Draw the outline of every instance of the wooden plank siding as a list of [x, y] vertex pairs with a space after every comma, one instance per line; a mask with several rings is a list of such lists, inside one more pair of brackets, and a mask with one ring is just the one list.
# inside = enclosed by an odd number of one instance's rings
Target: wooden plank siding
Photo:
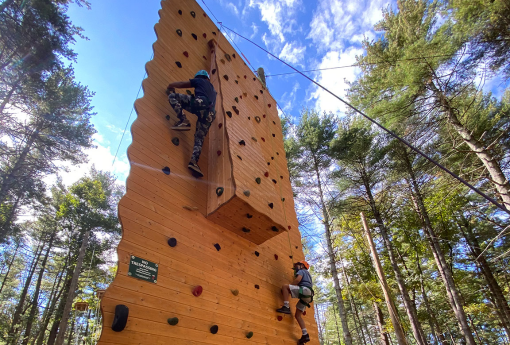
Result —
[[[158, 39], [153, 45], [154, 57], [146, 66], [148, 77], [143, 82], [144, 96], [135, 102], [137, 117], [131, 128], [133, 141], [127, 151], [131, 167], [126, 184], [126, 193], [119, 203], [119, 213], [123, 234], [117, 250], [119, 260], [117, 275], [102, 298], [103, 328], [99, 345], [126, 344], [263, 344], [286, 345], [296, 344], [302, 333], [292, 315], [279, 315], [274, 310], [282, 304], [281, 286], [293, 280], [292, 262], [304, 259], [283, 143], [281, 128], [275, 101], [223, 35], [194, 0], [163, 0], [155, 30]], [[205, 176], [201, 179], [194, 178], [186, 168], [193, 149], [196, 116], [186, 113], [193, 130], [186, 132], [171, 131], [171, 127], [177, 118], [164, 93], [169, 82], [191, 79], [200, 68], [211, 72], [211, 81], [217, 92], [216, 117], [205, 141], [199, 164]], [[158, 264], [157, 284], [129, 277], [128, 270], [132, 254]], [[126, 328], [118, 333], [111, 330], [115, 309], [121, 303], [130, 309]], [[305, 317], [312, 345], [320, 344], [312, 307]], [[201, 296], [194, 297], [191, 290], [199, 284], [204, 289]], [[178, 316], [179, 324], [171, 327], [166, 320]], [[178, 244], [171, 248], [166, 241], [174, 237]], [[207, 44], [213, 38], [217, 48], [213, 52]], [[212, 325], [220, 327], [217, 335], [209, 332]], [[216, 195], [217, 186], [225, 189], [221, 196]], [[171, 168], [168, 176], [161, 171], [164, 167]], [[179, 146], [172, 143], [172, 138], [179, 138]], [[245, 338], [248, 332], [255, 333], [251, 339]], [[182, 37], [177, 34], [176, 29], [182, 30]], [[242, 232], [243, 228], [251, 229], [249, 233]]]

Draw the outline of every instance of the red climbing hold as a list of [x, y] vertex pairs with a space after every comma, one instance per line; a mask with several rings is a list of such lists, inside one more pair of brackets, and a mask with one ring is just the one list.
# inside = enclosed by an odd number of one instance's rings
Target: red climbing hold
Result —
[[219, 149], [217, 152], [218, 157], [219, 156], [221, 155], [221, 151]]
[[282, 321], [283, 317], [281, 316], [277, 316], [278, 321]]
[[274, 255], [275, 260], [278, 260], [278, 256], [279, 255], [275, 254]]
[[266, 114], [263, 114], [263, 118], [266, 118]]
[[203, 56], [203, 59], [206, 60], [207, 60], [206, 56]]
[[207, 37], [206, 33], [203, 33], [203, 37], [206, 38]]
[[189, 57], [189, 55], [187, 51], [184, 51], [183, 54], [185, 57]]
[[265, 140], [262, 136], [261, 139], [264, 143], [265, 141]]
[[268, 104], [268, 107], [271, 108], [271, 104]]
[[248, 76], [244, 75], [244, 79], [247, 79], [247, 77]]
[[207, 17], [206, 13], [203, 13], [203, 16], [206, 17]]
[[265, 177], [268, 177], [269, 175], [268, 171], [267, 173], [266, 171], [264, 174]]
[[192, 294], [196, 297], [199, 297], [202, 293], [203, 292], [203, 288], [201, 286], [197, 286], [192, 290]]
[[290, 224], [288, 227], [289, 231], [291, 228]]
[[222, 127], [222, 123], [219, 123], [218, 126], [220, 130]]
[[304, 313], [301, 315], [306, 316], [306, 310], [302, 312]]

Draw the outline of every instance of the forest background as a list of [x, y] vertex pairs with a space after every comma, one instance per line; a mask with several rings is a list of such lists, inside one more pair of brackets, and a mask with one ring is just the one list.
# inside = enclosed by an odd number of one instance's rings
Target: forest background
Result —
[[[269, 78], [269, 87], [279, 101], [289, 166], [303, 239], [317, 288], [314, 306], [322, 344], [510, 344], [509, 212], [510, 206], [509, 160], [510, 80], [510, 7], [506, 1], [475, 0], [427, 1], [404, 0], [376, 9], [380, 14], [371, 29], [375, 34], [360, 38], [354, 63], [359, 72], [333, 86], [332, 91], [346, 96], [349, 102], [413, 144], [503, 206], [499, 208], [364, 119], [359, 113], [337, 105], [328, 109], [329, 101], [316, 90], [309, 91], [310, 98], [296, 105], [296, 98]], [[0, 208], [0, 342], [6, 344], [95, 344], [100, 333], [99, 297], [115, 273], [114, 249], [121, 233], [115, 209], [124, 187], [110, 169], [89, 168], [72, 179], [64, 181], [65, 169], [85, 163], [98, 138], [94, 124], [93, 93], [75, 77], [73, 65], [77, 58], [73, 42], [86, 39], [86, 32], [73, 24], [68, 13], [90, 6], [85, 0], [4, 0], [0, 5]], [[267, 48], [282, 49], [278, 57], [302, 67], [300, 51], [262, 36]], [[258, 8], [275, 38], [286, 29], [271, 27], [272, 20], [263, 15], [269, 1], [248, 1], [248, 7]], [[322, 71], [313, 75], [318, 82], [327, 82]], [[260, 61], [267, 60], [266, 54], [252, 52]], [[277, 13], [294, 1], [282, 1]], [[275, 69], [272, 61], [267, 63], [266, 74]], [[289, 75], [277, 77], [288, 81]]]

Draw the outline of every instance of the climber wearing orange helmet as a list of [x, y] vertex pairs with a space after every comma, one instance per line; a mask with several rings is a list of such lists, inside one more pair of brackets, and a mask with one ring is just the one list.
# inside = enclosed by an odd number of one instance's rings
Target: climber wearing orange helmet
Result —
[[292, 283], [283, 285], [282, 289], [284, 305], [275, 311], [286, 314], [291, 314], [289, 301], [290, 297], [295, 298], [299, 298], [296, 308], [295, 317], [302, 330], [302, 336], [298, 343], [299, 344], [303, 344], [310, 341], [302, 315], [305, 310], [313, 300], [314, 293], [312, 287], [312, 279], [309, 271], [308, 273], [309, 265], [305, 260], [294, 263], [295, 280]]

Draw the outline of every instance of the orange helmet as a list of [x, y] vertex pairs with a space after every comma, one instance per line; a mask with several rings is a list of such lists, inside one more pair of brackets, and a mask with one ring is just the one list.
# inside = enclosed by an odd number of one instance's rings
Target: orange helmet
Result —
[[294, 265], [300, 264], [304, 265], [307, 270], [309, 269], [310, 265], [304, 260], [294, 263]]

